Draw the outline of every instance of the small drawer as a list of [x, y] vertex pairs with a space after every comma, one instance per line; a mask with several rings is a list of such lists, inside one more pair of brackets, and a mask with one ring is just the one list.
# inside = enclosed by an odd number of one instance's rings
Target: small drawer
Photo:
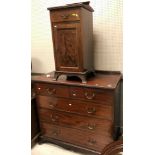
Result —
[[113, 141], [111, 136], [106, 136], [104, 132], [103, 132], [100, 134], [87, 132], [75, 129], [68, 128], [66, 127], [62, 127], [45, 123], [42, 122], [41, 125], [42, 134], [43, 136], [56, 139], [76, 145], [83, 147], [84, 147], [99, 151], [103, 151], [102, 150], [105, 146]]
[[112, 121], [101, 119], [94, 118], [85, 116], [82, 116], [74, 114], [60, 112], [46, 109], [42, 108], [39, 111], [40, 121], [45, 121], [45, 122], [63, 126], [67, 126], [73, 128], [75, 128], [83, 130], [88, 130], [88, 131], [100, 133], [105, 132], [106, 135], [108, 136], [112, 134]]
[[92, 103], [78, 100], [58, 98], [54, 97], [42, 96], [37, 96], [37, 103], [39, 107], [51, 109], [56, 110], [68, 112], [82, 115], [91, 116], [98, 118], [103, 118], [109, 120], [113, 120], [113, 110], [112, 106], [99, 104]]
[[69, 90], [67, 86], [61, 86], [50, 84], [35, 84], [35, 90], [37, 95], [43, 95], [52, 96], [65, 97], [69, 97]]
[[112, 104], [114, 100], [114, 96], [112, 91], [111, 90], [97, 89], [88, 88], [76, 87], [70, 87], [70, 96], [73, 98], [75, 98], [83, 100], [91, 101], [99, 103], [103, 103], [105, 104], [112, 105]]
[[62, 10], [54, 10], [50, 12], [50, 14], [52, 22], [56, 22], [71, 21], [76, 21], [80, 20], [80, 10], [78, 9], [70, 9], [64, 10], [66, 9]]

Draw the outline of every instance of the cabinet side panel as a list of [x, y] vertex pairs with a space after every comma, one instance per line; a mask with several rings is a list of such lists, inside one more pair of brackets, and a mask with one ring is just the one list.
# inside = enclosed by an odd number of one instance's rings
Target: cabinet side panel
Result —
[[56, 50], [54, 36], [54, 31], [53, 26], [54, 24], [52, 20], [52, 13], [54, 12], [51, 11], [49, 12], [50, 16], [51, 30], [52, 39], [53, 45], [54, 58], [55, 64], [55, 69], [57, 70], [58, 69], [56, 57], [56, 51], [55, 53]]
[[120, 81], [117, 86], [115, 91], [115, 95], [114, 110], [114, 132], [113, 136], [114, 140], [117, 140], [122, 133], [122, 124], [123, 126], [122, 121], [122, 106], [121, 93], [122, 89], [121, 91], [122, 85], [121, 87], [122, 83], [121, 81]]
[[84, 64], [84, 68], [88, 70], [94, 70], [93, 63], [94, 65], [93, 58], [93, 19], [92, 12], [89, 11], [83, 8], [81, 8], [81, 34], [82, 44], [83, 56]]

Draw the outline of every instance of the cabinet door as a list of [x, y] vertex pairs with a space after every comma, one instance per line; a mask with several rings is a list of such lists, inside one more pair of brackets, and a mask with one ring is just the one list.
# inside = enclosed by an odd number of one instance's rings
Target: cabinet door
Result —
[[54, 46], [55, 52], [56, 70], [59, 71], [69, 71], [71, 72], [82, 71], [82, 65], [81, 52], [80, 33], [80, 27], [79, 23], [74, 23], [64, 24], [60, 23], [58, 24], [53, 24], [53, 32]]

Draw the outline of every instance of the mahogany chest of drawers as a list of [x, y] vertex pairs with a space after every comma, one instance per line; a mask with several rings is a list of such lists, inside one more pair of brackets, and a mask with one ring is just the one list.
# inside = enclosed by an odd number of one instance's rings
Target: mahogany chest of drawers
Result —
[[64, 147], [75, 150], [79, 150], [83, 152], [89, 152], [89, 154], [100, 154], [106, 145], [118, 139], [117, 138], [119, 133], [120, 123], [120, 88], [121, 75], [120, 73], [114, 74], [109, 74], [97, 73], [95, 77], [90, 78], [86, 84], [74, 80], [70, 81], [66, 80], [64, 76], [57, 81], [53, 81], [51, 77], [46, 77], [46, 75], [40, 76], [34, 76], [32, 79], [34, 83], [35, 87], [37, 106], [39, 117], [40, 127], [41, 131], [40, 142], [51, 142]]

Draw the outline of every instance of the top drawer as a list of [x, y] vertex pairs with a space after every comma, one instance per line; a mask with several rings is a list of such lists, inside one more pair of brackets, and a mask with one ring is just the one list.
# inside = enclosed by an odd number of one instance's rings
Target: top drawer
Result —
[[75, 21], [80, 20], [80, 10], [78, 9], [68, 9], [66, 10], [55, 10], [50, 12], [50, 14], [52, 22], [56, 22], [69, 21]]
[[64, 86], [51, 84], [37, 83], [36, 85], [35, 83], [35, 88], [37, 96], [38, 95], [45, 95], [49, 96], [64, 97], [69, 97], [69, 91], [67, 86]]
[[90, 88], [74, 87], [71, 87], [70, 90], [70, 94], [71, 98], [75, 98], [83, 100], [98, 102], [99, 104], [99, 102], [110, 105], [113, 103], [114, 98], [113, 91], [109, 90], [100, 89]]

